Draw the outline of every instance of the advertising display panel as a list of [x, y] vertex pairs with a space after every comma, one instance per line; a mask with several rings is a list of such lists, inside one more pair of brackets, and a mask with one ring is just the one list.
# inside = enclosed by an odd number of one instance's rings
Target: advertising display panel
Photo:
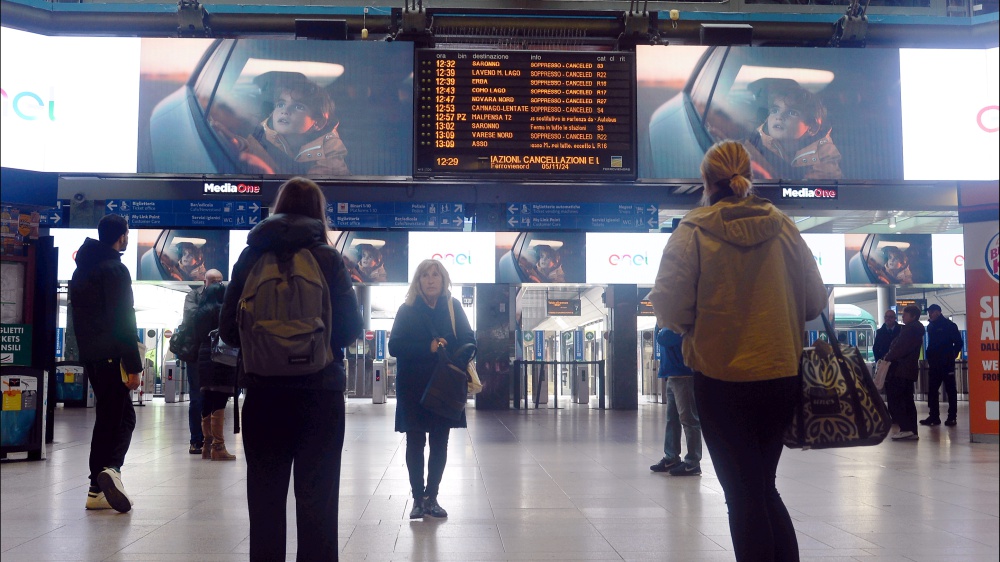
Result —
[[286, 40], [231, 39], [208, 42], [179, 39], [143, 39], [140, 91], [139, 173], [236, 173], [331, 176], [410, 175], [412, 168], [412, 44], [405, 42], [290, 41]]
[[1000, 178], [1000, 166], [996, 156], [1000, 150], [1000, 101], [999, 48], [984, 50], [944, 49], [900, 49], [900, 76], [902, 89], [903, 153], [906, 179], [937, 180], [994, 180]]
[[0, 79], [3, 88], [0, 127], [0, 162], [1, 166], [48, 172], [86, 172], [131, 173], [136, 171], [136, 137], [139, 100], [139, 38], [49, 37], [0, 26]]
[[899, 53], [892, 49], [807, 49], [756, 47], [693, 47], [637, 46], [637, 115], [640, 157], [640, 178], [698, 178], [701, 158], [712, 144], [727, 139], [742, 141], [754, 160], [754, 177], [759, 180], [886, 180], [903, 178], [900, 117]]
[[408, 233], [403, 231], [387, 232], [335, 231], [330, 233], [330, 238], [334, 241], [333, 245], [341, 254], [353, 282], [360, 283], [409, 283], [410, 279], [408, 275]]
[[[50, 230], [50, 234], [53, 238], [53, 246], [58, 249], [57, 276], [58, 281], [69, 281], [76, 268], [75, 256], [77, 252], [87, 238], [98, 239], [98, 232], [96, 228], [91, 229], [77, 228], [55, 228]], [[132, 230], [129, 237], [130, 241], [122, 256], [122, 262], [128, 270], [133, 281], [138, 279], [138, 249], [139, 230]]]
[[844, 259], [844, 234], [817, 234], [803, 233], [802, 237], [811, 250], [825, 285], [840, 285], [846, 283], [846, 265]]
[[133, 234], [137, 248], [139, 256], [138, 263], [138, 281], [171, 281], [194, 282], [204, 281], [207, 270], [215, 269], [221, 272], [224, 280], [228, 280], [230, 271], [230, 232], [226, 230], [176, 229], [155, 230], [143, 229]]
[[670, 236], [668, 233], [587, 233], [586, 238], [586, 281], [590, 284], [627, 284], [652, 285], [655, 281], [662, 253]]
[[493, 283], [496, 278], [496, 261], [494, 257], [494, 246], [497, 234], [490, 232], [465, 232], [449, 233], [427, 232], [409, 232], [408, 279], [412, 279], [415, 274], [417, 266], [425, 259], [435, 259], [443, 264], [454, 284]]
[[586, 242], [585, 233], [577, 232], [521, 232], [519, 233], [496, 233], [495, 252], [497, 263], [496, 283], [528, 284], [529, 283], [586, 283], [587, 261], [585, 251]]
[[931, 284], [935, 282], [933, 275], [933, 256], [931, 234], [846, 234], [845, 239], [845, 256], [847, 263], [847, 284], [875, 284], [894, 285]]
[[940, 285], [965, 285], [965, 256], [963, 234], [932, 234], [933, 274], [934, 283]]
[[1000, 280], [1000, 224], [996, 220], [988, 222], [968, 223], [964, 225], [965, 249], [967, 330], [970, 431], [975, 442], [989, 435], [994, 443], [1000, 430], [1000, 362], [1000, 298], [998, 288]]

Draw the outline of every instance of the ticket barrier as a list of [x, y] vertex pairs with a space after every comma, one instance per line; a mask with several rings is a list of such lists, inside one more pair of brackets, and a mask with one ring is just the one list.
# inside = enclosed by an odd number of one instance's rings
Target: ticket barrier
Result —
[[[542, 404], [548, 403], [548, 389], [546, 371], [551, 367], [557, 373], [562, 365], [568, 366], [569, 372], [575, 372], [574, 378], [575, 386], [571, 391], [570, 398], [572, 402], [579, 403], [584, 391], [577, 388], [585, 385], [587, 398], [583, 403], [589, 404], [590, 391], [589, 370], [590, 366], [597, 366], [596, 384], [597, 388], [597, 409], [606, 409], [605, 390], [605, 361], [528, 361], [519, 359], [514, 361], [510, 372], [511, 376], [510, 385], [513, 396], [515, 409], [529, 409], [529, 400], [533, 401], [536, 409]], [[557, 384], [555, 388], [555, 398], [550, 409], [559, 409], [559, 389], [561, 385]], [[531, 376], [532, 385], [529, 392], [529, 372]]]
[[182, 370], [177, 360], [169, 360], [164, 362], [163, 380], [162, 391], [166, 403], [182, 402], [184, 378], [182, 374]]
[[582, 365], [577, 368], [578, 371], [574, 398], [573, 402], [579, 404], [589, 404], [590, 396], [590, 387], [587, 367]]
[[386, 403], [386, 390], [387, 386], [386, 361], [383, 360], [373, 361], [372, 372], [372, 404], [382, 404]]

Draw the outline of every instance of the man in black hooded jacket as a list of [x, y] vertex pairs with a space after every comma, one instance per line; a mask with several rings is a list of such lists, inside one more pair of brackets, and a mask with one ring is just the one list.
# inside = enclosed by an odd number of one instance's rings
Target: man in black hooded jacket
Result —
[[77, 266], [69, 285], [70, 302], [73, 310], [73, 323], [81, 360], [96, 397], [96, 419], [93, 432], [90, 457], [90, 484], [86, 509], [114, 509], [123, 513], [131, 510], [132, 504], [121, 482], [120, 473], [136, 422], [136, 415], [130, 399], [130, 391], [139, 387], [142, 363], [137, 344], [137, 329], [130, 275], [119, 254], [127, 248], [129, 230], [126, 220], [118, 215], [107, 215], [98, 223], [98, 240], [87, 238], [75, 256]]

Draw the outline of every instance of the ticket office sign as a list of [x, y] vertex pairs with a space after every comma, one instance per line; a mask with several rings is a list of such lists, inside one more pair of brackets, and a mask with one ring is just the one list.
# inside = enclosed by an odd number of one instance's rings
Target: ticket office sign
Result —
[[548, 51], [463, 51], [430, 49], [417, 51], [415, 77], [415, 175], [419, 177], [444, 176], [486, 176], [558, 179], [579, 178], [632, 180], [636, 177], [635, 134], [635, 54], [614, 52], [588, 53]]

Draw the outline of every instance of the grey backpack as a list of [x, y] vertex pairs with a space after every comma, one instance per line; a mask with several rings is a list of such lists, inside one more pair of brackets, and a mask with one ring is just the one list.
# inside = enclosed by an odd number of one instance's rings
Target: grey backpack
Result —
[[310, 248], [301, 248], [290, 259], [280, 260], [275, 252], [266, 252], [257, 261], [248, 276], [240, 299], [237, 320], [240, 335], [241, 349], [245, 371], [259, 376], [292, 376], [316, 373], [335, 360], [331, 342], [332, 307], [330, 295], [324, 274]]

